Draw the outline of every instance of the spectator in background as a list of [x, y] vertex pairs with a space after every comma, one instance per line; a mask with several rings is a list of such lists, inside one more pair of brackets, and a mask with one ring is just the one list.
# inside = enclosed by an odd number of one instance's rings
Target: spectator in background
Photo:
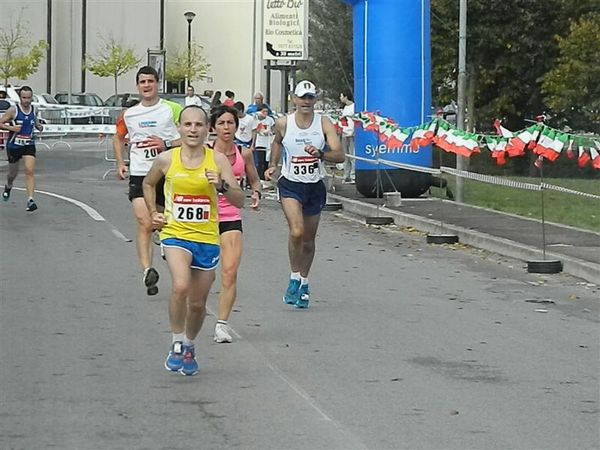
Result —
[[257, 123], [255, 143], [255, 156], [257, 170], [261, 180], [264, 180], [264, 173], [268, 167], [266, 166], [269, 159], [271, 145], [273, 138], [273, 129], [275, 122], [273, 118], [269, 114], [269, 109], [267, 105], [263, 104], [258, 106], [258, 111], [255, 116]]
[[344, 105], [342, 115], [345, 119], [342, 123], [342, 134], [341, 139], [342, 149], [347, 157], [346, 158], [343, 166], [344, 170], [344, 183], [354, 183], [355, 177], [355, 161], [353, 157], [355, 154], [354, 127], [354, 123], [351, 118], [355, 112], [355, 107], [352, 94], [343, 92], [340, 95], [340, 100]]
[[235, 101], [234, 102], [235, 94], [235, 93], [229, 90], [228, 89], [225, 93], [226, 98], [223, 103], [225, 105], [230, 107], [234, 107]]
[[243, 102], [235, 102], [234, 107], [238, 112], [239, 125], [235, 134], [235, 142], [238, 144], [253, 150], [257, 126], [258, 122], [253, 114], [246, 114], [244, 111], [245, 107]]
[[215, 92], [211, 101], [210, 109], [210, 113], [208, 114], [212, 114], [212, 111], [222, 104], [221, 101], [221, 91], [215, 91]]
[[185, 104], [185, 106], [194, 105], [198, 106], [202, 106], [202, 103], [200, 97], [195, 94], [195, 90], [193, 86], [189, 85], [187, 89], [187, 93], [185, 99], [184, 98]]
[[264, 101], [264, 96], [262, 92], [259, 91], [255, 93], [253, 98], [254, 102], [247, 107], [246, 113], [251, 114], [257, 113], [258, 111], [258, 106], [263, 105], [264, 105], [268, 108], [269, 114], [269, 115], [273, 115], [270, 106], [266, 103]]

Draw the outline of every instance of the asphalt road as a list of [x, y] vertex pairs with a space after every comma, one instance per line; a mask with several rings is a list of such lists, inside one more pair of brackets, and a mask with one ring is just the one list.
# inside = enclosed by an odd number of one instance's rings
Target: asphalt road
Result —
[[[210, 314], [196, 343], [201, 373], [191, 378], [167, 372], [162, 366], [170, 343], [167, 316], [169, 280], [166, 264], [155, 258], [161, 276], [159, 296], [146, 297], [133, 243], [134, 223], [126, 196], [126, 183], [101, 177], [111, 165], [103, 160], [103, 148], [91, 143], [38, 151], [38, 212], [26, 213], [24, 191], [15, 189], [9, 202], [0, 204], [0, 449], [454, 449], [599, 449], [600, 288], [564, 274], [546, 276], [526, 273], [522, 262], [462, 246], [426, 246], [422, 235], [394, 229], [369, 228], [354, 218], [327, 212], [323, 216], [311, 279], [313, 295], [309, 310], [296, 310], [280, 301], [288, 279], [287, 228], [276, 200], [266, 199], [260, 212], [245, 211], [245, 251], [239, 279], [238, 302], [230, 322], [235, 332], [234, 344], [216, 344], [211, 341], [215, 318]], [[217, 282], [210, 297], [210, 311], [216, 311]], [[5, 178], [6, 167], [0, 167], [0, 177]], [[25, 186], [20, 175], [15, 186]]]

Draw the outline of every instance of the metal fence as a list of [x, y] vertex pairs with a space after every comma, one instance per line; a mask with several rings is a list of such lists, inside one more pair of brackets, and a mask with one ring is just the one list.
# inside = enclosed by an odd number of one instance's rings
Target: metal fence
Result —
[[102, 124], [115, 124], [117, 119], [123, 108], [119, 107], [76, 107], [68, 105], [56, 105], [54, 106], [39, 106], [37, 110], [39, 118], [48, 124], [73, 125]]

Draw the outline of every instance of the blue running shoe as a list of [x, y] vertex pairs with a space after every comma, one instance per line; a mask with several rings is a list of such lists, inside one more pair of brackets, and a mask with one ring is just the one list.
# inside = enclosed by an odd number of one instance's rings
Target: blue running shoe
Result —
[[183, 360], [181, 368], [179, 369], [179, 373], [185, 376], [192, 376], [198, 373], [199, 366], [195, 358], [195, 350], [193, 345], [191, 346], [184, 346], [183, 355]]
[[167, 370], [175, 372], [179, 371], [182, 368], [184, 359], [184, 351], [183, 342], [177, 341], [173, 343], [170, 351], [164, 365]]
[[309, 306], [309, 289], [308, 284], [307, 284], [300, 286], [300, 288], [298, 294], [298, 298], [295, 304], [295, 308], [304, 309], [308, 308]]
[[286, 304], [293, 305], [298, 301], [299, 297], [300, 280], [290, 279], [288, 287], [286, 292], [283, 298], [283, 302]]

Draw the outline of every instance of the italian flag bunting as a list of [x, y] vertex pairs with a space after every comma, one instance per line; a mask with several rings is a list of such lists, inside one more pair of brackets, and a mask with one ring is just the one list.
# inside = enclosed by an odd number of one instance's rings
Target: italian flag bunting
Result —
[[363, 127], [365, 131], [373, 131], [378, 132], [379, 126], [377, 118], [378, 117], [373, 114], [369, 113], [367, 113], [368, 122]]
[[501, 120], [497, 119], [494, 122], [494, 126], [498, 135], [499, 135], [506, 138], [511, 138], [515, 135], [512, 132], [505, 128], [501, 125]]
[[431, 144], [437, 123], [437, 121], [433, 121], [421, 125], [413, 132], [413, 136], [410, 145], [411, 150], [416, 151], [418, 148], [429, 145]]
[[369, 116], [367, 116], [367, 114], [361, 112], [355, 115], [354, 121], [365, 129], [370, 120]]
[[584, 168], [590, 161], [591, 159], [590, 155], [586, 152], [584, 147], [583, 144], [583, 139], [579, 139], [578, 152], [578, 165], [580, 168]]
[[434, 136], [432, 138], [432, 142], [439, 147], [445, 150], [445, 151], [449, 151], [445, 144], [448, 134], [450, 130], [450, 124], [445, 121], [440, 121], [437, 129]]
[[393, 132], [395, 125], [382, 117], [377, 116], [378, 122], [378, 130], [379, 138], [381, 142], [387, 144], [388, 141]]
[[401, 148], [404, 144], [410, 133], [408, 133], [404, 130], [398, 127], [392, 132], [392, 133], [388, 140], [387, 144], [388, 148]]
[[506, 149], [507, 152], [510, 157], [514, 157], [521, 156], [525, 154], [525, 149], [532, 141], [535, 142], [534, 132], [540, 127], [537, 125], [532, 125], [523, 131], [519, 132], [511, 139], [508, 142]]
[[491, 157], [496, 160], [496, 164], [500, 166], [506, 164], [506, 141], [502, 139], [498, 139], [490, 136], [486, 136], [485, 139], [486, 146], [487, 146], [491, 153]]
[[590, 153], [592, 161], [592, 165], [594, 169], [599, 170], [600, 170], [600, 142], [598, 141], [594, 141], [594, 143], [595, 147], [590, 147]]
[[568, 147], [566, 153], [568, 159], [572, 159], [574, 158], [574, 154], [573, 147], [574, 139], [570, 139], [568, 145]]
[[338, 131], [351, 120], [367, 131], [376, 132], [381, 142], [389, 148], [401, 148], [406, 140], [411, 137], [410, 150], [414, 152], [420, 148], [435, 143], [440, 149], [466, 157], [480, 152], [480, 145], [485, 145], [498, 165], [505, 165], [507, 157], [523, 156], [527, 150], [532, 150], [537, 157], [535, 165], [539, 168], [545, 159], [554, 163], [564, 151], [569, 159], [574, 159], [577, 155], [577, 163], [582, 169], [590, 163], [594, 169], [600, 170], [600, 140], [597, 136], [568, 134], [545, 125], [542, 121], [519, 131], [513, 132], [502, 126], [502, 120], [496, 119], [493, 124], [497, 135], [486, 135], [466, 132], [458, 129], [440, 117], [414, 127], [402, 128], [391, 119], [372, 112], [360, 112], [350, 116], [329, 116]]

